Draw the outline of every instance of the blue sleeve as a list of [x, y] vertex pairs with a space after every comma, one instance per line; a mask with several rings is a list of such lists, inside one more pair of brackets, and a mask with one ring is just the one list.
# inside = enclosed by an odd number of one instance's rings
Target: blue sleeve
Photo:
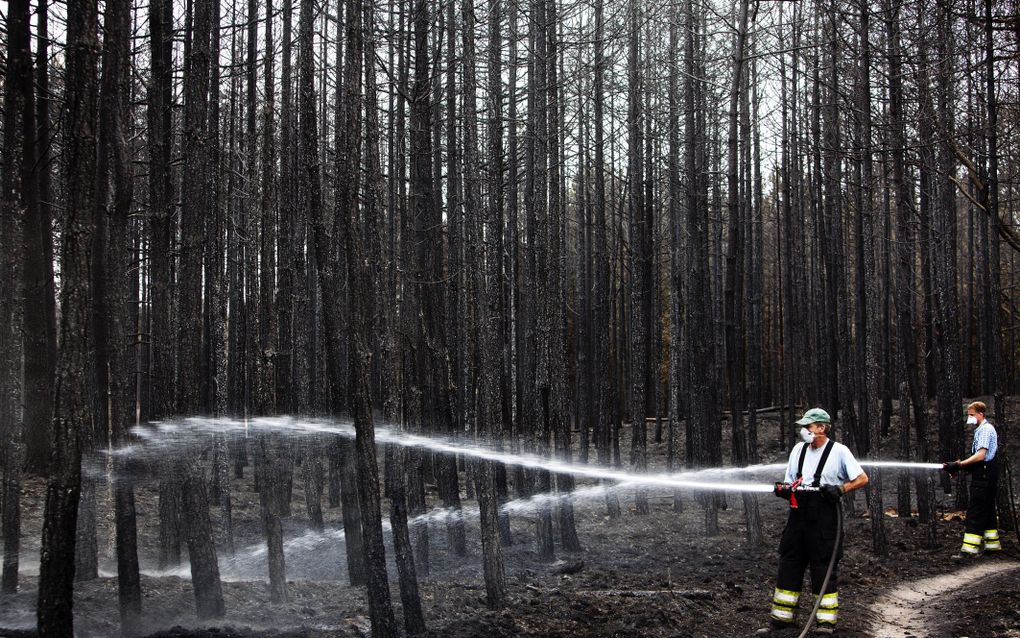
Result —
[[987, 450], [991, 450], [992, 440], [992, 436], [993, 430], [990, 428], [983, 427], [978, 429], [975, 433], [974, 448], [974, 452], [983, 448]]

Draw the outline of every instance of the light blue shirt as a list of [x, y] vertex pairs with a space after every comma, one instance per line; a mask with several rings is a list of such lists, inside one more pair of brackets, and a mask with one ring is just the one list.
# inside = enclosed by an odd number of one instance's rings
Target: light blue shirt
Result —
[[972, 454], [983, 448], [987, 450], [985, 456], [984, 462], [989, 462], [995, 457], [997, 450], [997, 433], [993, 425], [985, 419], [977, 428], [974, 433], [972, 448]]
[[[833, 442], [833, 447], [823, 469], [820, 482], [821, 485], [841, 485], [846, 482], [854, 480], [864, 472], [862, 468], [847, 446], [837, 442]], [[802, 473], [804, 484], [809, 485], [814, 481], [814, 476], [825, 446], [817, 448], [809, 447], [804, 462]], [[802, 442], [794, 446], [789, 458], [786, 475], [785, 482], [790, 483], [795, 481], [802, 447], [810, 444]]]

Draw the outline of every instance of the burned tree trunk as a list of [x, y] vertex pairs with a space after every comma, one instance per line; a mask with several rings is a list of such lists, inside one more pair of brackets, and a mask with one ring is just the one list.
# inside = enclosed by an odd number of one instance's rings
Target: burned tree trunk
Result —
[[[937, 191], [935, 260], [937, 277], [935, 296], [938, 346], [935, 351], [940, 363], [940, 372], [937, 377], [937, 395], [936, 408], [940, 446], [939, 450], [940, 458], [952, 458], [964, 448], [964, 441], [960, 407], [962, 403], [960, 352], [961, 348], [958, 289], [958, 268], [956, 256], [958, 229], [956, 198], [956, 185], [944, 176]], [[941, 141], [937, 149], [938, 173], [947, 177], [955, 172], [957, 164], [952, 142], [955, 136], [955, 115], [953, 107], [955, 94], [953, 74], [955, 65], [951, 54], [953, 37], [952, 27], [954, 18], [949, 6], [939, 3], [936, 12], [936, 50], [938, 55], [936, 120]]]
[[[205, 368], [202, 364], [202, 331], [194, 328], [203, 325], [202, 296], [204, 226], [203, 211], [209, 196], [208, 98], [211, 55], [212, 4], [210, 0], [200, 0], [194, 3], [193, 29], [189, 54], [186, 59], [184, 133], [183, 145], [184, 161], [190, 169], [184, 172], [181, 215], [180, 316], [178, 342], [181, 347], [179, 359], [178, 413], [202, 414], [208, 411], [201, 389], [208, 386], [208, 381], [202, 378]], [[196, 464], [175, 461], [182, 474], [182, 506], [198, 616], [202, 618], [221, 617], [225, 610], [210, 516], [205, 474]]]
[[[342, 289], [341, 266], [339, 259], [341, 245], [334, 235], [338, 232], [339, 214], [348, 212], [338, 200], [333, 223], [326, 224], [321, 188], [317, 109], [315, 87], [313, 36], [314, 17], [311, 2], [302, 0], [299, 25], [299, 94], [301, 189], [305, 198], [303, 202], [313, 232], [312, 243], [322, 298], [323, 324], [327, 337], [327, 350], [326, 361], [331, 393], [330, 405], [334, 414], [342, 412], [344, 390], [340, 336], [342, 320], [339, 296]], [[353, 585], [365, 584], [367, 577], [363, 540], [361, 515], [356, 494], [357, 484], [354, 461], [348, 457], [342, 465], [348, 470], [344, 483], [349, 491], [344, 501], [344, 522], [349, 578]], [[361, 56], [348, 56], [345, 63], [344, 78], [360, 78]], [[349, 442], [337, 440], [337, 445], [348, 454], [352, 448]]]
[[286, 578], [286, 564], [283, 549], [283, 538], [279, 484], [282, 479], [280, 471], [280, 455], [283, 448], [283, 441], [278, 437], [270, 435], [259, 435], [256, 440], [256, 474], [258, 478], [260, 515], [267, 546], [270, 600], [277, 603], [287, 601], [289, 596]]
[[[745, 297], [744, 266], [747, 241], [741, 213], [740, 190], [738, 179], [738, 113], [743, 85], [748, 19], [748, 1], [740, 2], [730, 94], [727, 161], [728, 165], [727, 181], [729, 226], [725, 295], [726, 299], [726, 348], [731, 414], [733, 455], [735, 464], [746, 465], [756, 442], [747, 440], [747, 434], [742, 422], [742, 413], [746, 402], [745, 341], [746, 324], [744, 320], [743, 301]], [[743, 493], [748, 542], [757, 547], [764, 543], [757, 498], [753, 494]], [[745, 146], [751, 142], [745, 138]]]
[[[35, 101], [35, 126], [38, 136], [22, 133], [23, 181], [22, 191], [26, 200], [22, 237], [22, 251], [23, 307], [25, 316], [35, 317], [36, 329], [23, 332], [25, 470], [44, 474], [49, 463], [50, 441], [50, 426], [53, 416], [53, 394], [56, 345], [52, 216], [51, 158], [50, 141], [51, 135], [49, 109], [49, 41], [47, 0], [40, 0], [37, 11]], [[24, 93], [26, 109], [30, 106], [32, 98], [31, 70], [22, 66], [31, 62], [18, 60], [19, 54], [29, 55], [27, 44], [22, 51], [15, 38], [29, 36], [29, 26], [20, 26], [12, 14], [9, 18], [8, 68], [21, 76], [7, 85]], [[23, 125], [32, 126], [26, 112]], [[17, 127], [5, 131], [18, 131]]]
[[67, 38], [68, 48], [65, 121], [67, 125], [64, 153], [68, 201], [78, 204], [67, 208], [61, 241], [61, 306], [59, 336], [60, 349], [57, 364], [52, 462], [45, 503], [37, 608], [38, 629], [40, 636], [67, 636], [73, 634], [73, 593], [75, 534], [80, 486], [81, 452], [78, 442], [78, 431], [87, 426], [90, 408], [88, 381], [88, 320], [91, 304], [89, 249], [94, 235], [93, 208], [95, 204], [97, 98], [98, 8], [94, 0], [69, 4]]
[[302, 250], [303, 230], [296, 222], [300, 216], [296, 209], [296, 189], [294, 132], [292, 58], [293, 34], [292, 30], [293, 0], [284, 0], [282, 8], [282, 65], [280, 119], [280, 167], [279, 226], [276, 238], [278, 255], [278, 321], [277, 354], [275, 361], [275, 388], [279, 410], [286, 415], [298, 411], [298, 391], [295, 314], [295, 297], [298, 286], [297, 277], [300, 272], [299, 261]]
[[[677, 462], [676, 453], [676, 430], [680, 421], [682, 376], [680, 350], [683, 337], [682, 328], [684, 266], [682, 262], [681, 241], [684, 229], [681, 206], [680, 158], [679, 69], [678, 61], [679, 51], [680, 7], [675, 3], [670, 13], [668, 101], [669, 106], [668, 145], [668, 211], [670, 246], [669, 275], [670, 279], [669, 326], [670, 355], [668, 372], [669, 418], [666, 467], [669, 472], [675, 471]], [[673, 502], [674, 511], [680, 508], [679, 490], [675, 490]]]
[[[689, 303], [686, 308], [687, 338], [687, 367], [685, 380], [687, 388], [687, 463], [694, 468], [707, 467], [715, 465], [713, 450], [718, 448], [719, 431], [716, 422], [716, 398], [712, 376], [699, 366], [715, 360], [715, 342], [712, 332], [712, 313], [710, 303]], [[686, 198], [687, 214], [686, 226], [690, 248], [687, 267], [689, 282], [688, 297], [702, 301], [712, 299], [709, 265], [709, 214], [706, 185], [703, 131], [696, 126], [694, 108], [687, 108], [685, 119], [686, 138], [685, 155], [687, 178]], [[685, 70], [684, 89], [686, 103], [691, 106], [699, 99], [695, 79], [698, 72], [695, 55], [698, 36], [694, 0], [686, 0]], [[718, 512], [715, 494], [701, 493], [698, 498], [705, 508], [706, 535], [718, 534]]]
[[[372, 31], [372, 15], [359, 0], [348, 0], [346, 31], [348, 67], [342, 94], [344, 145], [340, 151], [347, 161], [346, 166], [350, 173], [342, 178], [343, 187], [338, 194], [338, 203], [345, 216], [338, 214], [336, 220], [343, 235], [350, 289], [351, 394], [353, 408], [359, 505], [362, 517], [369, 607], [373, 637], [396, 636], [397, 630], [389, 592], [382, 527], [373, 417], [371, 399], [371, 349], [369, 335], [369, 321], [373, 314], [375, 290], [364, 249], [358, 202], [363, 118], [361, 109], [362, 83], [361, 71], [364, 52], [364, 31]], [[374, 203], [372, 209], [365, 210], [366, 215], [375, 214]], [[302, 20], [306, 20], [307, 9], [303, 7]]]
[[404, 448], [396, 447], [389, 456], [387, 487], [387, 494], [391, 503], [390, 519], [393, 532], [395, 559], [399, 576], [401, 600], [405, 629], [410, 636], [424, 633], [426, 629], [408, 524], [407, 499], [407, 453]]
[[[30, 3], [26, 0], [17, 0], [9, 5], [7, 44], [7, 64], [4, 93], [2, 165], [4, 169], [0, 206], [0, 297], [3, 301], [0, 311], [0, 447], [2, 490], [2, 520], [0, 526], [4, 540], [2, 580], [2, 593], [9, 594], [17, 591], [20, 547], [21, 523], [22, 422], [20, 405], [24, 399], [21, 385], [22, 355], [31, 355], [27, 335], [42, 332], [37, 328], [22, 335], [22, 321], [30, 309], [18, 301], [28, 304], [30, 280], [28, 254], [20, 264], [21, 246], [29, 241], [30, 227], [38, 215], [38, 185], [35, 172], [35, 148], [30, 23]], [[27, 429], [32, 426], [26, 420], [24, 438], [29, 441], [39, 436]], [[27, 383], [31, 362], [24, 362]]]
[[[595, 255], [595, 271], [593, 295], [596, 310], [594, 326], [596, 347], [594, 368], [604, 372], [598, 376], [596, 411], [596, 419], [594, 423], [594, 440], [598, 463], [607, 467], [611, 461], [610, 389], [609, 385], [610, 353], [609, 349], [611, 292], [610, 285], [610, 261], [606, 201], [604, 112], [605, 108], [605, 71], [607, 64], [605, 56], [604, 0], [595, 0], [595, 73], [593, 89], [594, 95], [594, 161]], [[611, 514], [618, 514], [620, 507], [616, 493], [611, 490], [607, 492], [607, 508]]]
[[[647, 396], [653, 393], [654, 375], [652, 371], [651, 348], [652, 302], [652, 220], [646, 217], [642, 155], [643, 139], [642, 86], [640, 51], [641, 18], [638, 0], [629, 0], [628, 7], [630, 32], [628, 50], [628, 207], [630, 251], [630, 370], [630, 413], [632, 424], [632, 439], [631, 460], [636, 472], [644, 472], [647, 467], [647, 437], [646, 416], [650, 413]], [[636, 495], [635, 509], [638, 514], [647, 514], [649, 510], [646, 489], [638, 488]]]
[[[502, 94], [499, 49], [502, 0], [489, 0], [489, 25], [490, 49], [488, 63], [489, 76], [488, 169], [489, 197], [485, 220], [485, 234], [479, 233], [476, 239], [480, 245], [480, 258], [484, 265], [483, 291], [484, 299], [478, 318], [481, 354], [481, 396], [477, 436], [491, 445], [502, 446], [504, 437], [502, 416], [503, 402], [503, 368], [502, 349], [505, 340], [502, 301], [502, 275], [498, 250], [503, 232], [502, 223], [503, 188], [502, 139]], [[484, 576], [486, 590], [486, 604], [491, 609], [501, 608], [505, 603], [505, 578], [500, 540], [496, 465], [488, 462], [473, 462], [479, 506]], [[472, 69], [465, 77], [465, 94], [474, 97], [474, 39], [467, 34], [472, 33], [475, 18], [473, 0], [464, 0], [465, 29], [465, 71]], [[472, 99], [468, 101], [471, 114], [470, 124], [477, 117]]]
[[[133, 179], [128, 142], [130, 115], [130, 1], [116, 0], [107, 4], [102, 76], [99, 97], [100, 103], [97, 166], [97, 215], [108, 220], [108, 250], [105, 270], [94, 275], [103, 278], [107, 295], [106, 308], [101, 309], [109, 326], [108, 368], [100, 371], [109, 379], [109, 428], [112, 446], [127, 442], [127, 431], [134, 418], [135, 405], [132, 315], [128, 302], [132, 284], [131, 258], [128, 233], [133, 191]], [[114, 506], [120, 616], [122, 635], [133, 636], [140, 632], [142, 597], [139, 569], [134, 489], [123, 457], [114, 458]]]
[[[869, 308], [877, 308], [878, 292], [874, 246], [875, 242], [872, 143], [871, 86], [870, 8], [865, 0], [857, 4], [860, 11], [858, 40], [860, 60], [857, 91], [858, 110], [857, 133], [860, 157], [856, 163], [857, 177], [855, 230], [857, 234], [855, 284], [856, 303], [855, 308], [856, 354], [859, 426], [855, 439], [859, 456], [867, 457], [880, 438], [879, 420], [873, 417], [878, 411], [878, 377], [876, 372], [878, 353], [878, 320], [870, 316]], [[872, 547], [879, 551], [886, 543], [883, 520], [881, 491], [874, 486], [881, 486], [880, 472], [876, 472], [869, 487], [869, 510], [871, 514]]]
[[[895, 199], [897, 254], [896, 265], [896, 293], [895, 297], [897, 332], [899, 339], [900, 361], [914, 417], [914, 426], [922, 457], [926, 457], [927, 412], [918, 375], [917, 349], [913, 323], [914, 254], [910, 222], [911, 214], [911, 197], [905, 174], [905, 122], [901, 79], [902, 65], [900, 43], [900, 20], [899, 9], [887, 3], [886, 8], [886, 19], [889, 42], [888, 60], [890, 77], [889, 85], [890, 148], [892, 160], [892, 194]], [[884, 547], [875, 547], [876, 552], [883, 555], [888, 549]]]
[[[148, 87], [147, 130], [148, 152], [151, 168], [149, 174], [150, 230], [150, 365], [149, 386], [153, 391], [147, 399], [148, 415], [152, 418], [162, 418], [173, 413], [174, 370], [173, 365], [176, 338], [172, 333], [172, 258], [171, 247], [175, 233], [174, 210], [176, 201], [172, 179], [173, 123], [173, 3], [169, 0], [153, 0], [149, 6], [151, 80]], [[179, 564], [181, 555], [180, 526], [180, 485], [172, 472], [160, 477], [159, 490], [160, 550], [159, 563], [161, 567]]]
[[[548, 77], [548, 92], [550, 141], [549, 145], [550, 175], [549, 255], [547, 277], [550, 304], [548, 316], [550, 412], [552, 416], [552, 434], [556, 455], [564, 462], [571, 462], [571, 424], [567, 408], [567, 373], [565, 308], [566, 304], [566, 261], [563, 257], [566, 253], [565, 211], [566, 205], [561, 178], [566, 169], [563, 153], [561, 102], [561, 90], [559, 78], [559, 39], [557, 33], [559, 22], [555, 0], [548, 0], [546, 11], [552, 27], [547, 30], [547, 50], [550, 61]], [[566, 551], [577, 551], [581, 548], [577, 536], [572, 499], [567, 495], [574, 490], [574, 477], [569, 474], [557, 474], [557, 488], [565, 495], [558, 501], [557, 514], [561, 543]]]

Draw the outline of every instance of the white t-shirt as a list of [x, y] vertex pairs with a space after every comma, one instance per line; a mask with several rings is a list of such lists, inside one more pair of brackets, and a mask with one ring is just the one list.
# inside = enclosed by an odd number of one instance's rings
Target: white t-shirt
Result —
[[[820, 481], [820, 485], [841, 485], [846, 482], [854, 480], [864, 472], [862, 468], [847, 446], [837, 442], [833, 442], [833, 447], [825, 464]], [[802, 446], [809, 446], [804, 461], [802, 472], [803, 484], [812, 485], [817, 467], [826, 445], [814, 449], [808, 444], [803, 442], [796, 445], [791, 452], [786, 473], [785, 482], [790, 483], [795, 482]]]

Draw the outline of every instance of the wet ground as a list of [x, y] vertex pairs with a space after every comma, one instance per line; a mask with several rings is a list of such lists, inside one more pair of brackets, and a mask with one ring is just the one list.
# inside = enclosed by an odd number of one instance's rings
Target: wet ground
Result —
[[[468, 557], [456, 557], [447, 552], [443, 524], [431, 525], [431, 574], [420, 581], [429, 637], [708, 637], [746, 636], [766, 623], [776, 563], [775, 549], [785, 520], [787, 503], [768, 495], [757, 495], [764, 521], [765, 545], [756, 548], [747, 543], [741, 497], [731, 493], [719, 518], [720, 534], [706, 537], [702, 509], [690, 492], [682, 493], [682, 511], [674, 511], [672, 494], [662, 488], [650, 492], [651, 513], [639, 516], [633, 510], [633, 491], [620, 491], [623, 517], [609, 519], [603, 499], [593, 498], [574, 505], [582, 553], [558, 553], [556, 563], [539, 562], [534, 547], [534, 517], [520, 514], [512, 517], [514, 545], [505, 549], [508, 606], [498, 611], [486, 609], [476, 522], [468, 521]], [[149, 637], [341, 637], [370, 635], [365, 592], [347, 586], [340, 535], [308, 536], [300, 487], [295, 493], [293, 515], [285, 524], [287, 539], [304, 538], [287, 556], [291, 599], [285, 603], [270, 603], [267, 583], [260, 579], [257, 495], [252, 492], [249, 479], [234, 482], [237, 558], [223, 574], [227, 618], [203, 625], [194, 620], [194, 601], [189, 579], [178, 576], [143, 575], [144, 615]], [[928, 592], [916, 604], [925, 607], [919, 625], [905, 628], [889, 612], [890, 591], [907, 583], [975, 568], [976, 563], [952, 562], [962, 536], [962, 520], [941, 510], [937, 548], [925, 548], [924, 532], [914, 519], [889, 516], [884, 520], [890, 555], [880, 558], [873, 555], [863, 496], [857, 498], [855, 511], [846, 516], [846, 552], [840, 568], [840, 635], [883, 638], [972, 636], [977, 637], [1020, 636], [1020, 571], [1001, 573], [1017, 564], [1010, 556], [976, 559], [1001, 565], [981, 574], [944, 579], [945, 590]], [[78, 585], [75, 605], [78, 636], [117, 636], [116, 580], [107, 577]], [[0, 636], [31, 635], [35, 581], [31, 559], [25, 559], [20, 594], [0, 598]], [[158, 531], [154, 488], [148, 487], [138, 490], [143, 566], [150, 567]], [[23, 491], [25, 546], [38, 540], [43, 490], [38, 481], [27, 481]], [[778, 446], [775, 425], [763, 428], [762, 462], [785, 461], [787, 453]], [[109, 515], [100, 519], [101, 553], [112, 554]], [[895, 504], [895, 472], [884, 469], [885, 504]], [[1006, 533], [1002, 541], [1007, 554], [1018, 555], [1016, 534]], [[340, 509], [328, 509], [327, 528], [339, 527]], [[400, 618], [395, 571], [390, 565], [392, 596]], [[761, 475], [753, 480], [770, 483], [779, 476]], [[653, 456], [664, 454], [665, 443], [655, 447]], [[948, 508], [952, 498], [939, 494]]]

